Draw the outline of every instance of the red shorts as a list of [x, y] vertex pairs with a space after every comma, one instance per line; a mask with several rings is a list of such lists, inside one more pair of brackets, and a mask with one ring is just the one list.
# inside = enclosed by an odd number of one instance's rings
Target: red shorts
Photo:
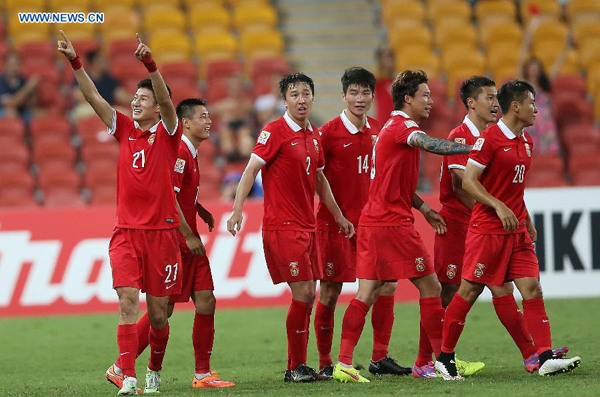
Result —
[[434, 254], [435, 270], [439, 281], [445, 283], [460, 285], [463, 265], [463, 261], [465, 250], [465, 241], [468, 229], [468, 224], [460, 222], [451, 218], [446, 218], [447, 232], [442, 235], [435, 234], [435, 239]]
[[171, 229], [153, 230], [115, 228], [109, 245], [109, 255], [111, 264], [113, 280], [113, 288], [126, 287], [138, 288], [142, 291], [154, 296], [164, 296], [180, 293], [182, 274], [178, 232], [175, 228]]
[[344, 234], [337, 231], [333, 231], [317, 230], [319, 252], [320, 256], [319, 261], [321, 269], [321, 280], [333, 282], [352, 282], [356, 281], [356, 269], [357, 239], [355, 235], [350, 239], [346, 238]]
[[358, 233], [357, 263], [356, 276], [360, 279], [381, 280], [385, 281], [421, 277], [434, 273], [433, 265], [419, 234], [412, 225], [389, 227], [369, 227], [359, 226]]
[[214, 290], [212, 275], [208, 258], [207, 256], [200, 256], [192, 254], [185, 243], [185, 239], [180, 234], [180, 247], [182, 262], [182, 270], [183, 272], [181, 292], [179, 294], [170, 296], [170, 302], [188, 302], [194, 291]]
[[278, 284], [282, 282], [290, 282], [314, 280], [318, 280], [321, 276], [318, 261], [318, 255], [314, 232], [278, 230], [272, 231], [263, 231], [263, 247], [266, 261], [270, 275], [274, 284]]
[[505, 282], [520, 278], [529, 277], [539, 278], [539, 265], [532, 240], [527, 232], [508, 234], [481, 234], [468, 232], [465, 247], [464, 267], [462, 277], [467, 280], [487, 285], [502, 286]]

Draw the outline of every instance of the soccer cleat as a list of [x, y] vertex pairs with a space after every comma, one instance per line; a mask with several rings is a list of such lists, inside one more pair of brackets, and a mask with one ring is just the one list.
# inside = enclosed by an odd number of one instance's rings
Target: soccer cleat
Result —
[[160, 385], [161, 381], [160, 376], [160, 371], [153, 371], [148, 368], [146, 375], [145, 383], [144, 394], [152, 394], [160, 392]]
[[286, 370], [284, 377], [284, 381], [287, 382], [301, 383], [312, 382], [316, 380], [314, 374], [315, 371], [310, 369], [310, 368], [303, 364], [300, 364], [296, 369], [292, 370]]
[[318, 374], [324, 380], [329, 380], [333, 379], [333, 375], [334, 367], [332, 364], [330, 364], [323, 367]]
[[[539, 369], [539, 357], [537, 352], [532, 355], [524, 361], [524, 366], [526, 371], [530, 373], [534, 373], [535, 371]], [[569, 349], [566, 345], [560, 348], [553, 350], [553, 355], [554, 353], [555, 358], [562, 358], [568, 353]]]
[[[119, 389], [123, 388], [123, 381], [125, 377], [116, 373], [113, 363], [107, 370], [105, 374], [107, 381], [111, 383]], [[143, 391], [139, 388], [136, 389], [137, 393], [141, 393]]]
[[235, 386], [235, 383], [221, 380], [213, 371], [210, 375], [200, 380], [194, 376], [192, 387], [195, 388], [224, 388], [231, 387]]
[[458, 372], [454, 359], [452, 359], [441, 361], [438, 359], [434, 365], [437, 371], [441, 376], [443, 380], [453, 381], [460, 380], [465, 380]]
[[137, 383], [137, 379], [132, 377], [124, 377], [123, 381], [122, 382], [122, 386], [119, 391], [117, 395], [136, 395], [138, 394]]
[[351, 382], [356, 383], [370, 383], [370, 381], [364, 377], [360, 375], [359, 371], [353, 368], [347, 368], [339, 363], [335, 365], [333, 373], [333, 379], [345, 383]]
[[404, 376], [405, 375], [410, 375], [412, 371], [411, 368], [403, 367], [398, 364], [392, 357], [387, 356], [382, 359], [376, 362], [371, 361], [369, 367], [369, 372], [374, 375], [383, 375], [387, 374]]
[[573, 371], [577, 367], [580, 365], [581, 359], [579, 356], [576, 356], [572, 358], [558, 358], [554, 357], [545, 361], [541, 366], [538, 371], [539, 375], [544, 376], [552, 376]]
[[483, 369], [486, 365], [482, 362], [471, 362], [455, 359], [457, 368], [459, 375], [465, 377], [469, 377], [474, 375]]
[[437, 378], [438, 376], [435, 369], [433, 360], [422, 366], [416, 366], [418, 365], [414, 364], [412, 370], [412, 374], [413, 378]]
[[307, 366], [307, 367], [309, 371], [313, 376], [315, 381], [322, 381], [329, 380], [332, 378], [328, 378], [324, 375], [312, 368]]

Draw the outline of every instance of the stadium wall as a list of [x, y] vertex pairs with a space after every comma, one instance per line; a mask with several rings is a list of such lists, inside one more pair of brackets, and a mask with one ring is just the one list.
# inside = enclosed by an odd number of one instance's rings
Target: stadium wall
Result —
[[[114, 207], [91, 207], [66, 209], [41, 209], [0, 212], [0, 316], [46, 315], [116, 311], [117, 297], [111, 287], [111, 273], [107, 249], [114, 222]], [[541, 279], [546, 297], [567, 297], [600, 296], [600, 187], [590, 188], [533, 189], [527, 190], [526, 199], [539, 233], [537, 248], [542, 274]], [[230, 204], [212, 203], [205, 204], [214, 214], [218, 227], [210, 234], [201, 223], [202, 234], [211, 262], [219, 307], [245, 307], [288, 304], [290, 297], [286, 285], [272, 285], [264, 261], [261, 238], [262, 201], [246, 203], [243, 230], [237, 237], [232, 237], [226, 230], [226, 221], [230, 211]], [[429, 250], [433, 251], [433, 231], [417, 213], [417, 226]], [[406, 282], [402, 282], [397, 292], [397, 301], [417, 300], [417, 290]], [[342, 301], [349, 301], [356, 288], [356, 284], [345, 285]], [[437, 197], [424, 196], [427, 202], [439, 207]]]

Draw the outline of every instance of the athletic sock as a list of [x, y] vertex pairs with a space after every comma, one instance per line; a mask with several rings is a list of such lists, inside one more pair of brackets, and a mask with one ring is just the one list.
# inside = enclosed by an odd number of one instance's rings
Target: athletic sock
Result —
[[160, 371], [162, 368], [162, 364], [168, 342], [169, 336], [169, 323], [167, 322], [165, 326], [160, 329], [157, 329], [151, 326], [149, 334], [149, 339], [150, 349], [151, 349], [149, 362], [148, 369], [154, 371]]
[[135, 324], [129, 324], [127, 325], [118, 325], [117, 330], [117, 339], [119, 350], [120, 365], [119, 366], [122, 370], [123, 375], [129, 377], [136, 377], [135, 365], [138, 340], [136, 326]]
[[[149, 344], [148, 339], [149, 338], [150, 322], [146, 311], [139, 319], [136, 324], [138, 342], [137, 346], [137, 352], [136, 357], [139, 357], [144, 351]], [[121, 367], [120, 355], [114, 363], [119, 367]]]
[[[466, 317], [472, 306], [473, 305], [457, 294], [455, 294], [445, 313], [443, 325], [443, 335], [441, 351], [447, 353], [453, 353], [457, 344], [459, 338], [464, 328]], [[437, 352], [435, 356], [440, 356]]]
[[359, 339], [365, 324], [365, 318], [369, 310], [369, 306], [366, 304], [354, 298], [350, 303], [345, 313], [343, 320], [341, 338], [341, 343], [339, 357], [340, 362], [348, 365], [352, 365], [352, 362], [354, 349]]
[[493, 304], [497, 315], [499, 319], [509, 333], [522, 354], [523, 359], [527, 359], [537, 351], [536, 347], [529, 333], [525, 324], [524, 318], [512, 294], [509, 294], [501, 297], [493, 297]]
[[431, 297], [427, 298], [422, 298], [419, 300], [420, 308], [420, 320], [429, 338], [433, 350], [437, 357], [441, 349], [443, 322], [444, 314], [444, 310], [442, 306], [442, 302], [440, 297]]
[[420, 335], [418, 351], [418, 355], [417, 359], [415, 363], [416, 366], [423, 366], [428, 364], [432, 360], [433, 350], [428, 336], [423, 325], [420, 321]]
[[332, 364], [331, 353], [332, 342], [333, 336], [334, 322], [335, 306], [331, 307], [324, 304], [319, 301], [317, 304], [314, 323], [316, 340], [319, 357], [319, 369]]
[[286, 321], [286, 325], [288, 346], [288, 370], [294, 370], [299, 364], [306, 364], [307, 337], [306, 333], [308, 332], [307, 315], [310, 316], [311, 306], [307, 303], [296, 300], [293, 299], [289, 309]]
[[194, 317], [192, 337], [195, 361], [195, 370], [196, 374], [201, 374], [210, 373], [210, 360], [213, 346], [215, 329], [214, 328], [214, 314], [201, 314], [196, 312]]
[[373, 306], [371, 320], [372, 320], [373, 334], [373, 342], [372, 361], [375, 362], [379, 361], [387, 356], [388, 352], [389, 343], [391, 336], [394, 320], [394, 296], [384, 296], [380, 295]]
[[551, 333], [549, 320], [547, 316], [544, 303], [543, 298], [535, 298], [533, 299], [523, 300], [523, 312], [525, 321], [537, 349], [538, 355], [551, 349]]

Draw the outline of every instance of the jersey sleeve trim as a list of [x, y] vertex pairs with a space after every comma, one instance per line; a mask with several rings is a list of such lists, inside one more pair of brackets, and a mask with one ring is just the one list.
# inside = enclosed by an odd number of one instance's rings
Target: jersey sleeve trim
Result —
[[107, 130], [108, 134], [113, 135], [114, 135], [116, 131], [117, 115], [116, 111], [113, 107], [112, 122], [112, 124], [110, 128], [107, 128]]
[[465, 166], [458, 164], [449, 164], [448, 167], [448, 169], [457, 169], [466, 170], [466, 166]]
[[413, 136], [418, 133], [427, 134], [423, 131], [419, 130], [416, 130], [412, 132], [408, 135], [407, 142], [408, 146], [412, 147], [414, 146], [410, 143]]
[[468, 159], [468, 163], [470, 163], [478, 167], [478, 168], [485, 169], [486, 167], [486, 165], [480, 163], [470, 158]]
[[267, 163], [266, 161], [256, 154], [254, 153], [251, 154], [251, 158], [253, 157], [257, 159], [262, 165], [266, 165]]
[[325, 166], [321, 167], [319, 167], [318, 166], [317, 171], [323, 171], [325, 167]]
[[174, 136], [177, 131], [179, 122], [178, 118], [176, 116], [176, 121], [173, 131], [169, 131], [166, 125], [165, 124], [163, 119], [161, 119], [161, 122], [162, 124], [169, 136]]
[[176, 186], [174, 186], [174, 191], [178, 193], [180, 192], [180, 188]]

